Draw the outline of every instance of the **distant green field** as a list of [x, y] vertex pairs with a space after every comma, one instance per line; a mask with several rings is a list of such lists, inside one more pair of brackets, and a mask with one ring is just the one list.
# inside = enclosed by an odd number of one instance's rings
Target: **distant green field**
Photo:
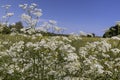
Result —
[[[83, 39], [77, 40], [72, 41], [71, 45], [73, 46], [77, 49], [81, 48], [79, 47], [84, 47], [87, 43], [91, 43], [92, 42], [104, 40], [108, 39], [108, 41], [111, 45], [112, 44], [113, 47], [116, 47], [120, 49], [120, 41], [118, 40], [114, 40], [110, 38], [105, 38], [91, 37], [80, 37]], [[30, 34], [29, 37], [25, 37], [20, 35], [13, 36], [6, 34], [2, 35], [4, 34], [0, 34], [0, 40], [2, 41], [6, 41], [17, 42], [21, 41], [30, 42], [28, 41], [32, 42], [36, 42], [42, 39], [40, 38], [42, 37], [37, 37], [37, 38], [33, 40], [32, 39], [31, 40], [32, 36], [30, 38]], [[52, 36], [44, 36], [44, 38], [50, 37]]]

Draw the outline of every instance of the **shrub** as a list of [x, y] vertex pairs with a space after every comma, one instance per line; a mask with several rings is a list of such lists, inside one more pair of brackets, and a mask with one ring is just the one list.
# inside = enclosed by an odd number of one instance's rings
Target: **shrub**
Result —
[[107, 29], [103, 35], [104, 39], [106, 37], [110, 37], [119, 35], [120, 33], [120, 25], [118, 24], [114, 26], [111, 26], [108, 30]]
[[0, 33], [3, 34], [9, 34], [11, 32], [9, 27], [8, 27], [5, 25], [0, 25]]
[[23, 22], [18, 21], [20, 22], [16, 22], [15, 25], [10, 25], [9, 28], [10, 28], [12, 32], [20, 32], [20, 30], [24, 27], [22, 23]]

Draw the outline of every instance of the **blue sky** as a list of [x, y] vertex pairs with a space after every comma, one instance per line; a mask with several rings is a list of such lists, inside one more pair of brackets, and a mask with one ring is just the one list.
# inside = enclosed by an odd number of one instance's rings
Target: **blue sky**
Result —
[[[10, 22], [16, 22], [20, 20], [20, 15], [22, 12], [22, 11], [18, 6], [19, 4], [28, 3], [28, 4], [33, 3], [33, 2], [38, 4], [39, 6], [39, 8], [41, 8], [43, 12], [43, 16], [40, 18], [43, 20], [55, 20], [57, 21], [59, 26], [62, 27], [66, 27], [67, 29], [66, 33], [76, 32], [83, 31], [90, 33], [95, 33], [97, 35], [102, 35], [104, 33], [104, 29], [109, 28], [111, 26], [116, 24], [115, 22], [120, 20], [120, 0], [0, 0], [0, 6], [8, 4], [12, 5], [11, 9], [10, 7], [10, 12], [14, 12], [15, 14], [10, 20]], [[0, 18], [3, 14], [4, 11], [1, 7], [0, 10]]]

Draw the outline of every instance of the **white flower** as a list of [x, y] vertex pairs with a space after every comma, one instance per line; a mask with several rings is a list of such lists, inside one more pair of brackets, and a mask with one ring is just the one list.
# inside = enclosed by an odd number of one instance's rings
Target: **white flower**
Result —
[[21, 29], [19, 30], [23, 32], [26, 33], [26, 29], [25, 28], [23, 28]]
[[1, 7], [8, 9], [12, 6], [10, 5], [6, 5]]
[[116, 58], [115, 61], [120, 61], [120, 58]]
[[11, 74], [15, 71], [12, 69], [11, 69], [7, 72], [10, 74]]
[[71, 77], [70, 76], [66, 76], [65, 78], [64, 76], [64, 80], [71, 80]]
[[42, 34], [38, 33], [40, 34], [36, 34], [36, 36], [42, 37]]
[[[4, 56], [5, 56], [9, 55], [5, 52], [0, 52], [0, 58]], [[0, 47], [1, 49], [1, 44]], [[2, 47], [3, 47], [3, 46], [2, 45]]]
[[16, 24], [14, 23], [10, 24], [14, 26]]
[[69, 53], [68, 56], [67, 60], [70, 61], [74, 61], [78, 59], [78, 55], [77, 57], [76, 53]]
[[86, 33], [82, 31], [80, 31], [80, 36], [87, 36], [87, 33]]
[[42, 12], [42, 9], [35, 8], [34, 11], [37, 12]]
[[27, 42], [26, 45], [26, 47], [34, 47], [34, 44], [31, 42]]
[[102, 74], [104, 72], [103, 67], [103, 66], [98, 63], [92, 63], [90, 66], [90, 70], [92, 71], [96, 71], [97, 73]]
[[26, 9], [28, 5], [29, 4], [25, 4], [21, 5], [20, 3], [19, 7], [23, 8], [21, 9]]
[[31, 19], [31, 26], [35, 26], [38, 21], [37, 19], [33, 19], [32, 21]]
[[110, 56], [108, 54], [102, 53], [102, 56], [106, 58], [109, 58]]
[[114, 53], [120, 53], [120, 49], [116, 48], [110, 50]]
[[34, 12], [33, 14], [38, 17], [42, 16], [42, 13], [40, 12]]
[[115, 36], [113, 37], [112, 38], [112, 39], [119, 40], [120, 40], [120, 38], [116, 36]]
[[23, 4], [24, 5], [19, 5], [19, 7], [21, 7], [26, 13], [25, 15], [25, 13], [21, 15], [22, 20], [26, 23], [28, 27], [33, 28], [35, 28], [37, 23], [38, 23], [40, 15], [41, 16], [42, 16], [42, 12], [40, 8], [39, 10], [37, 7], [37, 4], [33, 3], [31, 5]]
[[49, 73], [48, 71], [48, 75], [55, 75], [56, 73], [56, 71], [52, 71], [52, 69]]
[[119, 62], [114, 65], [120, 67], [120, 62]]
[[36, 3], [32, 3], [31, 5], [36, 7], [38, 5]]
[[33, 9], [37, 7], [37, 4], [33, 3], [28, 7], [31, 9]]
[[31, 63], [27, 64], [24, 68], [24, 70], [26, 70], [30, 68], [30, 67], [34, 64]]
[[13, 13], [7, 13], [6, 16], [9, 17], [13, 16], [15, 14]]
[[51, 27], [51, 26], [48, 22], [44, 22], [42, 26], [43, 26], [43, 27], [47, 32]]
[[56, 32], [60, 32], [62, 29], [57, 26], [55, 26], [54, 29]]
[[7, 18], [5, 17], [7, 16], [2, 16], [3, 19]]
[[42, 32], [40, 31], [47, 32], [47, 30], [43, 27], [37, 27], [36, 30], [38, 32]]
[[49, 23], [54, 25], [54, 24], [58, 23], [54, 20], [49, 20]]
[[21, 15], [22, 20], [30, 22], [31, 20], [31, 16], [28, 15], [24, 13]]
[[12, 60], [13, 62], [17, 62], [18, 59], [17, 58], [13, 58]]

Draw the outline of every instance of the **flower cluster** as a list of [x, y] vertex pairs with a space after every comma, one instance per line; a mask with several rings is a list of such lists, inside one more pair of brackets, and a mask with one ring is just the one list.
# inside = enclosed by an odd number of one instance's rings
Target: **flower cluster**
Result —
[[15, 14], [14, 13], [8, 12], [8, 11], [11, 6], [12, 5], [5, 5], [1, 7], [5, 8], [5, 14], [6, 15], [2, 16], [3, 21], [2, 19], [2, 24], [8, 25], [8, 22], [10, 18], [11, 17]]
[[41, 31], [48, 32], [57, 33], [61, 33], [65, 32], [63, 31], [67, 29], [63, 28], [62, 28], [58, 26], [56, 21], [54, 20], [49, 20], [48, 22], [44, 22], [41, 26], [42, 27], [40, 27], [36, 30]]
[[110, 39], [102, 40], [101, 41], [89, 42], [78, 50], [73, 43], [78, 40], [82, 41], [80, 37], [76, 35], [71, 35], [68, 37], [56, 36], [52, 37], [46, 36], [48, 37], [43, 36], [40, 34], [29, 35], [23, 34], [11, 34], [11, 37], [15, 37], [16, 41], [9, 40], [9, 38], [5, 40], [0, 39], [0, 74], [5, 74], [1, 76], [0, 75], [1, 80], [8, 80], [12, 79], [12, 80], [16, 79], [23, 80], [29, 79], [36, 80], [50, 80], [48, 79], [55, 80], [94, 80], [98, 79], [102, 80], [104, 79], [119, 80], [120, 66], [120, 50], [118, 47], [112, 46], [114, 45], [109, 43]]
[[42, 16], [42, 10], [37, 8], [37, 4], [33, 3], [30, 5], [26, 4], [22, 4], [18, 6], [24, 10], [26, 12], [21, 15], [21, 19], [27, 24], [27, 27], [34, 28], [35, 28], [37, 24], [39, 21], [40, 16]]
[[[112, 37], [112, 39], [101, 39], [100, 41], [88, 42], [85, 45], [79, 46], [84, 43], [84, 39], [82, 42], [82, 38], [79, 36], [84, 36], [83, 38], [88, 35], [91, 36], [95, 36], [92, 34], [87, 34], [83, 32], [80, 32], [80, 35], [75, 34], [71, 34], [66, 37], [64, 36], [44, 36], [39, 33], [36, 33], [36, 29], [35, 28], [37, 24], [42, 13], [41, 9], [37, 9], [37, 4], [33, 3], [30, 5], [26, 4], [18, 5], [26, 12], [21, 15], [22, 20], [27, 24], [28, 28], [25, 28], [21, 29], [22, 34], [18, 33], [13, 33], [9, 35], [0, 35], [0, 80], [52, 80], [119, 80], [120, 78], [120, 47], [119, 49], [120, 38], [116, 37]], [[44, 23], [40, 29], [41, 30], [46, 32], [61, 33], [65, 30], [64, 29], [57, 26], [57, 22], [53, 20], [49, 20], [48, 22], [44, 22]], [[6, 12], [6, 16], [3, 16], [4, 19], [9, 18], [15, 14]], [[5, 5], [7, 6], [3, 6], [7, 11], [11, 5]], [[111, 42], [111, 40], [113, 40], [116, 42]], [[7, 24], [8, 20], [6, 20]], [[0, 28], [1, 30], [4, 28]]]
[[82, 64], [81, 71], [82, 69], [81, 75], [82, 73], [81, 77], [85, 77], [84, 78], [93, 80], [100, 79], [107, 79], [118, 80], [119, 78], [119, 76], [118, 76], [120, 72], [120, 64], [119, 66], [120, 60], [119, 62], [120, 56], [120, 49], [116, 48], [112, 48], [112, 45], [108, 43], [110, 41], [106, 40], [101, 40], [103, 41], [100, 41], [89, 43], [83, 47], [80, 48], [79, 53], [80, 61]]
[[[75, 53], [76, 49], [70, 45], [70, 41], [71, 42], [67, 37], [51, 37], [43, 38], [42, 35], [38, 42], [27, 41], [29, 42], [22, 41], [14, 42], [11, 44], [11, 42], [0, 42], [0, 49], [4, 49], [5, 50], [1, 50], [0, 55], [0, 63], [1, 61], [0, 70], [0, 74], [4, 74], [4, 76], [2, 76], [2, 79], [14, 79], [25, 80], [29, 78], [34, 80], [39, 79], [39, 80], [50, 79], [54, 80], [55, 79], [63, 79], [67, 76], [69, 76], [74, 77], [77, 73], [80, 67], [80, 63], [79, 63], [77, 54]], [[10, 46], [8, 48], [4, 48], [6, 44], [10, 44]], [[4, 60], [4, 58], [7, 58], [7, 60]], [[12, 36], [14, 36], [13, 34]], [[28, 36], [27, 37], [28, 39]]]

